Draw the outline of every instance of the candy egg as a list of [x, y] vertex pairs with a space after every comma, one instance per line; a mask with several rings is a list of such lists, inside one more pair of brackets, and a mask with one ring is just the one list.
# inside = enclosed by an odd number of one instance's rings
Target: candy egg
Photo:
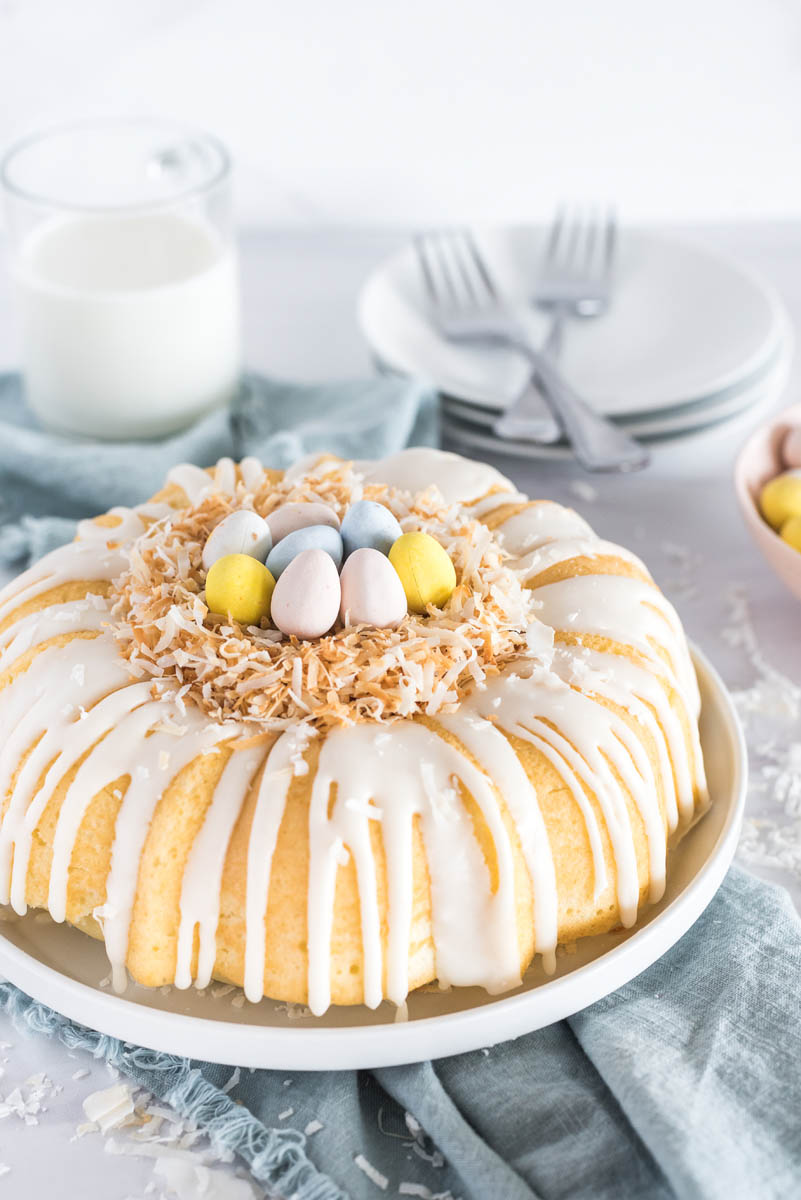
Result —
[[264, 562], [272, 547], [272, 538], [270, 529], [265, 520], [252, 510], [240, 509], [229, 514], [214, 528], [206, 541], [202, 554], [202, 566], [208, 571], [214, 562], [229, 554], [244, 554]]
[[781, 455], [783, 463], [786, 468], [801, 468], [801, 426], [796, 426], [787, 431], [781, 445]]
[[340, 607], [341, 593], [339, 574], [331, 558], [323, 549], [313, 548], [301, 552], [289, 563], [276, 584], [271, 607], [272, 621], [284, 633], [305, 640], [320, 637], [328, 631], [335, 622]]
[[275, 581], [274, 577], [264, 564], [247, 554], [237, 553], [224, 556], [213, 563], [207, 575], [205, 591], [206, 604], [211, 612], [223, 616], [228, 616], [244, 625], [257, 625], [262, 617], [269, 616]]
[[387, 556], [392, 545], [402, 535], [402, 529], [393, 514], [382, 504], [368, 500], [361, 500], [350, 506], [344, 516], [340, 530], [346, 558], [355, 551], [361, 548], [372, 548]]
[[786, 521], [781, 528], [780, 535], [782, 539], [797, 551], [801, 551], [801, 516], [793, 516]]
[[407, 613], [407, 602], [405, 592], [399, 576], [387, 557], [377, 549], [366, 547], [357, 549], [348, 557], [342, 569], [340, 578], [341, 590], [340, 614], [345, 625], [365, 624], [378, 628], [395, 627]]
[[267, 516], [266, 520], [271, 530], [273, 545], [296, 530], [311, 526], [329, 526], [338, 530], [340, 522], [334, 510], [325, 504], [314, 502], [293, 502], [282, 505]]
[[399, 575], [407, 599], [408, 607], [415, 612], [425, 612], [429, 603], [441, 608], [450, 597], [456, 585], [456, 575], [452, 561], [440, 543], [424, 532], [403, 533], [390, 548], [389, 560]]
[[764, 485], [760, 494], [759, 502], [763, 517], [777, 532], [791, 516], [801, 515], [801, 470], [791, 470], [777, 476]]
[[268, 556], [266, 564], [276, 579], [280, 576], [292, 560], [304, 551], [311, 549], [320, 549], [330, 556], [337, 570], [341, 564], [343, 555], [342, 540], [339, 531], [326, 525], [315, 525], [295, 530], [284, 537], [272, 550]]

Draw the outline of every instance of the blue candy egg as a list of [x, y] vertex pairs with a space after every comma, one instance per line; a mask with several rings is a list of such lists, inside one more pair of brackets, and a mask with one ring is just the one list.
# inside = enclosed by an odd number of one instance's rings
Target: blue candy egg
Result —
[[329, 555], [338, 570], [343, 560], [343, 544], [339, 531], [328, 525], [313, 525], [297, 529], [283, 537], [270, 551], [265, 564], [276, 580], [292, 560], [305, 550], [320, 549]]
[[349, 507], [342, 521], [340, 530], [346, 558], [357, 549], [368, 548], [374, 549], [386, 555], [393, 544], [402, 535], [402, 529], [393, 514], [382, 504], [369, 500], [360, 500]]

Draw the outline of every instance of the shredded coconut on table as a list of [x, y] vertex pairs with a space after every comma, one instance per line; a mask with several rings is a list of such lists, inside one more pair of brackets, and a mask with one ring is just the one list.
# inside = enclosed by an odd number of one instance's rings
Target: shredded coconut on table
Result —
[[745, 589], [735, 586], [728, 594], [730, 621], [722, 633], [729, 645], [742, 651], [754, 673], [754, 680], [748, 687], [732, 690], [733, 700], [743, 724], [749, 747], [749, 791], [772, 809], [775, 815], [745, 818], [737, 856], [749, 866], [787, 872], [801, 881], [801, 688], [765, 659], [758, 642]]
[[239, 1067], [235, 1067], [232, 1074], [226, 1083], [221, 1089], [223, 1093], [227, 1094], [237, 1086], [240, 1080], [241, 1074], [241, 1070]]
[[[120, 1083], [111, 1088], [92, 1093], [84, 1099], [84, 1111], [94, 1119], [76, 1129], [76, 1137], [96, 1132], [106, 1135], [103, 1145], [105, 1153], [118, 1156], [130, 1156], [153, 1160], [153, 1173], [167, 1193], [178, 1200], [196, 1200], [201, 1195], [207, 1200], [259, 1200], [262, 1194], [244, 1173], [234, 1174], [230, 1170], [235, 1157], [232, 1151], [213, 1145], [193, 1120], [183, 1118], [167, 1104], [157, 1102], [147, 1090], [130, 1083]], [[157, 1186], [148, 1184], [147, 1194], [154, 1194]]]
[[[215, 721], [235, 720], [252, 723], [256, 734], [276, 731], [294, 719], [319, 728], [360, 720], [384, 720], [454, 711], [465, 694], [513, 662], [537, 658], [526, 632], [535, 622], [536, 600], [508, 564], [508, 555], [489, 529], [458, 506], [447, 504], [434, 486], [415, 495], [377, 484], [366, 485], [348, 464], [333, 460], [296, 479], [268, 482], [253, 496], [239, 483], [234, 497], [216, 492], [151, 524], [128, 548], [128, 567], [114, 583], [111, 627], [133, 676], [152, 679], [155, 696], [179, 692], [190, 697]], [[363, 497], [380, 501], [395, 515], [404, 531], [425, 530], [444, 547], [455, 567], [458, 585], [442, 609], [429, 606], [428, 614], [407, 613], [397, 628], [345, 627], [339, 621], [328, 636], [301, 642], [265, 625], [245, 627], [209, 613], [203, 598], [202, 550], [209, 533], [234, 509], [250, 506], [264, 517], [285, 502], [310, 501], [325, 503], [341, 517], [353, 501]]]
[[398, 1194], [402, 1196], [416, 1197], [420, 1200], [460, 1200], [449, 1191], [442, 1192], [434, 1192], [426, 1186], [412, 1182], [407, 1181], [399, 1183]]
[[[106, 1154], [138, 1157], [151, 1160], [154, 1179], [146, 1185], [144, 1195], [173, 1200], [248, 1200], [262, 1200], [263, 1192], [250, 1179], [244, 1166], [234, 1167], [234, 1152], [213, 1144], [193, 1120], [181, 1117], [171, 1106], [159, 1102], [145, 1089], [131, 1082], [123, 1081], [83, 1095], [82, 1104], [87, 1120], [76, 1125], [72, 1141], [94, 1134], [103, 1139], [103, 1149]], [[49, 1102], [66, 1091], [64, 1102], [80, 1092], [80, 1082], [92, 1073], [86, 1068], [78, 1068], [62, 1085], [43, 1072], [31, 1074], [0, 1096], [0, 1120], [16, 1118], [29, 1126], [39, 1125], [47, 1118]], [[0, 1161], [0, 1177], [12, 1169]], [[0, 1049], [13, 1050], [12, 1043], [0, 1042]], [[62, 1121], [64, 1113], [54, 1110], [53, 1119]], [[6, 1185], [0, 1184], [0, 1196], [6, 1196]]]
[[388, 1188], [389, 1179], [376, 1168], [361, 1154], [357, 1154], [353, 1160], [355, 1164], [377, 1187], [384, 1191]]

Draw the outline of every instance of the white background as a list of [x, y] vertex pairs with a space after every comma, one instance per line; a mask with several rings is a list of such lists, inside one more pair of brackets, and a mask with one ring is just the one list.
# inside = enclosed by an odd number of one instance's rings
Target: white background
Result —
[[342, 225], [393, 224], [449, 219], [516, 219], [549, 215], [557, 197], [614, 199], [627, 220], [801, 215], [801, 6], [791, 0], [431, 0], [0, 0], [0, 143], [55, 119], [115, 112], [167, 113], [206, 125], [228, 142], [237, 160], [239, 215], [244, 224]]

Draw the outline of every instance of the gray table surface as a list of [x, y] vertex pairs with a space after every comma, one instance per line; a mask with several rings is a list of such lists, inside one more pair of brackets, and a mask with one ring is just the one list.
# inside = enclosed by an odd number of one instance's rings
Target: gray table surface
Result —
[[[494, 461], [526, 493], [558, 499], [579, 509], [602, 536], [627, 545], [644, 557], [664, 591], [676, 603], [690, 637], [704, 649], [738, 697], [745, 718], [753, 771], [742, 855], [756, 872], [787, 885], [801, 904], [801, 714], [790, 680], [801, 680], [801, 607], [767, 568], [743, 527], [732, 488], [733, 459], [748, 430], [741, 426], [657, 448], [651, 468], [633, 478], [588, 477], [568, 463]], [[354, 317], [357, 289], [371, 268], [404, 240], [401, 232], [252, 232], [241, 238], [247, 362], [255, 368], [288, 378], [313, 380], [362, 375], [371, 369]], [[0, 1160], [12, 1169], [0, 1178], [0, 1195], [58, 1198], [76, 1195], [107, 1200], [143, 1196], [153, 1178], [152, 1161], [107, 1154], [98, 1133], [73, 1141], [83, 1096], [112, 1082], [103, 1066], [76, 1058], [43, 1039], [25, 1037], [0, 1016], [0, 1097], [42, 1070], [64, 1090], [49, 1099], [37, 1125], [26, 1125], [13, 1115], [0, 1122]], [[795, 326], [801, 321], [801, 224], [758, 224], [692, 229], [691, 234], [737, 257], [766, 276], [781, 292]], [[0, 288], [0, 367], [14, 364], [15, 344], [7, 289]], [[782, 404], [793, 403], [799, 392], [799, 367], [794, 364]], [[92, 1074], [73, 1081], [72, 1075], [86, 1067]]]

